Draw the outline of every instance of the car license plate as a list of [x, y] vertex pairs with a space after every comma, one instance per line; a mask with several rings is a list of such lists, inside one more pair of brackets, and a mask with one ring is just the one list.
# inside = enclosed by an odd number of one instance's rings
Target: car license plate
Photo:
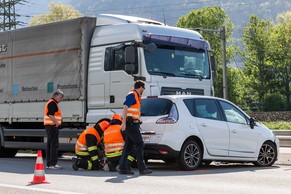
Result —
[[144, 143], [145, 142], [149, 142], [150, 140], [150, 135], [144, 135], [142, 136], [143, 138]]

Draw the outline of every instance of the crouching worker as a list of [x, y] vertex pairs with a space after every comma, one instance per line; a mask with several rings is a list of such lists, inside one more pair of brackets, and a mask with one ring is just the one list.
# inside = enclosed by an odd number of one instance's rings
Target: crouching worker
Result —
[[95, 124], [95, 126], [88, 127], [87, 129], [82, 132], [77, 141], [75, 147], [75, 152], [77, 156], [77, 158], [72, 158], [72, 168], [76, 171], [80, 168], [87, 170], [98, 170], [101, 168], [99, 160], [100, 160], [98, 152], [100, 152], [100, 150], [98, 150], [98, 145], [100, 144], [103, 133], [108, 127], [109, 125], [109, 119], [102, 119]]
[[[114, 113], [116, 114], [113, 114], [110, 121], [110, 125], [106, 130], [104, 133], [104, 139], [105, 153], [108, 163], [109, 171], [114, 172], [116, 171], [116, 167], [119, 163], [119, 160], [121, 156], [125, 141], [124, 142], [125, 136], [125, 131], [121, 132], [122, 117], [118, 114]], [[134, 158], [131, 153], [130, 155], [129, 153], [127, 160], [128, 158], [128, 161], [129, 167], [134, 160]]]

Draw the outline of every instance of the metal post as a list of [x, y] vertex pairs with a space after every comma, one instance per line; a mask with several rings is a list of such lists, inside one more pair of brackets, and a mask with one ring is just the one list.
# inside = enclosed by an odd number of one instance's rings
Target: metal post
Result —
[[223, 26], [220, 31], [220, 34], [222, 46], [222, 64], [223, 80], [223, 97], [224, 99], [228, 99], [228, 89], [227, 78], [227, 74], [226, 57], [226, 43], [225, 30], [225, 26]]

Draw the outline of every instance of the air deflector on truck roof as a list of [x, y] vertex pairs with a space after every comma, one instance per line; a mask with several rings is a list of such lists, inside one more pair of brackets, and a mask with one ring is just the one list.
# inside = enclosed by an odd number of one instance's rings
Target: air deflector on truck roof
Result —
[[210, 47], [208, 42], [204, 40], [196, 40], [187, 38], [177, 37], [162, 35], [149, 34], [145, 34], [144, 36], [143, 34], [143, 42], [144, 44], [148, 44], [152, 42], [156, 44], [170, 45], [173, 46], [181, 46], [190, 47], [198, 49], [210, 50]]

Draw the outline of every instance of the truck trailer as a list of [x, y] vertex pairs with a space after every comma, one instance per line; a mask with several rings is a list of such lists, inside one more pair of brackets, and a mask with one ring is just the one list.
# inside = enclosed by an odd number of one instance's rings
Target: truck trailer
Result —
[[121, 113], [124, 99], [129, 90], [133, 89], [134, 81], [142, 79], [146, 82], [145, 96], [153, 96], [175, 94], [213, 95], [213, 81], [209, 54], [210, 45], [198, 32], [190, 30], [169, 26], [157, 21], [129, 16], [103, 14], [96, 17], [83, 17], [70, 20], [2, 32], [0, 34], [0, 157], [14, 157], [18, 150], [30, 149], [35, 150], [39, 149], [46, 150], [46, 135], [43, 124], [44, 110], [45, 104], [57, 89], [64, 91], [64, 99], [59, 105], [63, 114], [63, 122], [60, 131], [60, 143], [59, 152], [73, 151], [77, 137], [87, 126], [95, 124], [99, 119], [108, 118], [115, 112]]

